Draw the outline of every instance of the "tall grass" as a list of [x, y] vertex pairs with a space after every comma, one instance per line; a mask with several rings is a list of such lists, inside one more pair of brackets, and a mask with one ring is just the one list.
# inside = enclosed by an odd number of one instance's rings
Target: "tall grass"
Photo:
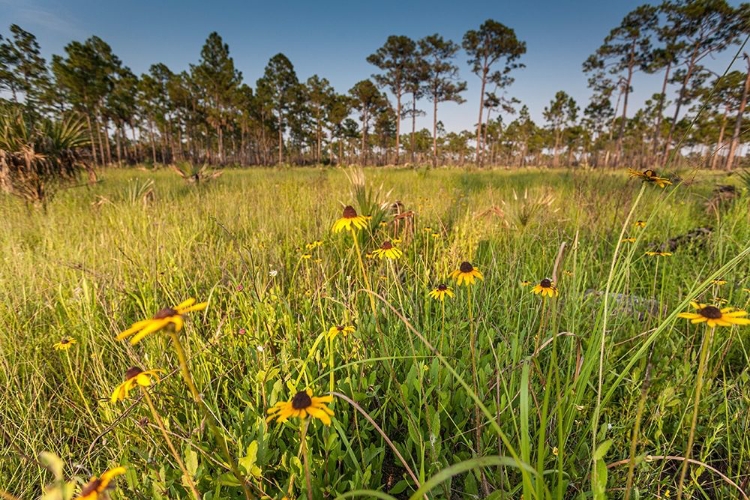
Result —
[[[358, 198], [373, 207], [399, 202], [415, 216], [375, 227], [360, 240], [369, 286], [365, 284], [351, 236], [329, 231], [343, 204], [357, 204], [357, 193], [342, 170], [235, 170], [206, 185], [186, 185], [171, 172], [105, 171], [103, 183], [60, 193], [43, 212], [27, 211], [13, 199], [1, 198], [0, 269], [0, 489], [21, 498], [35, 498], [53, 477], [37, 460], [43, 450], [55, 453], [66, 462], [65, 476], [87, 478], [119, 463], [129, 467], [112, 498], [189, 498], [189, 490], [148, 407], [138, 398], [110, 405], [109, 396], [130, 365], [169, 370], [151, 394], [169, 435], [204, 498], [242, 498], [242, 493], [207, 428], [205, 414], [194, 407], [165, 334], [131, 347], [114, 336], [134, 322], [193, 295], [209, 302], [208, 310], [188, 318], [184, 338], [192, 374], [256, 495], [323, 498], [340, 496], [462, 498], [489, 496], [493, 498], [656, 498], [675, 493], [689, 432], [700, 347], [706, 330], [676, 317], [695, 296], [708, 303], [719, 297], [738, 308], [750, 307], [750, 216], [747, 193], [716, 210], [705, 210], [714, 184], [734, 181], [706, 174], [666, 190], [644, 188], [620, 174], [574, 171], [365, 170], [368, 192]], [[697, 498], [741, 498], [750, 487], [748, 327], [717, 330], [708, 359], [686, 493]], [[309, 386], [318, 394], [328, 392], [332, 369], [337, 397], [331, 428], [312, 422], [306, 433], [312, 477], [307, 487], [296, 420], [281, 426], [264, 422], [267, 408]], [[476, 387], [473, 381], [466, 289], [442, 305], [426, 295], [464, 260], [472, 261], [486, 276], [471, 292], [477, 359]], [[711, 227], [710, 236], [680, 240], [671, 257], [649, 257], [643, 253], [700, 227]], [[519, 283], [554, 276], [561, 296], [544, 302]], [[365, 257], [385, 240], [397, 238], [406, 255], [393, 263]], [[321, 334], [336, 324], [353, 324], [357, 332], [326, 344]], [[78, 341], [69, 351], [57, 352], [51, 346], [65, 335]], [[481, 432], [476, 433], [475, 407], [480, 409]], [[635, 218], [648, 221], [643, 230], [632, 227]], [[710, 285], [715, 276], [727, 280], [726, 286]], [[324, 243], [311, 251], [305, 246], [317, 239]]]

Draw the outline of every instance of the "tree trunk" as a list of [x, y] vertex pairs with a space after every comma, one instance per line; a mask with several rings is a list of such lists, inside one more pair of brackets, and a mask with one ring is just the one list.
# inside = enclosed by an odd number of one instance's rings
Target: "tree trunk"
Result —
[[279, 127], [278, 141], [279, 139], [278, 154], [278, 165], [281, 165], [283, 162], [283, 129], [282, 124], [283, 126], [281, 110], [279, 110], [278, 129]]
[[434, 114], [433, 123], [433, 168], [437, 168], [437, 116], [438, 100], [436, 95], [433, 95], [433, 103], [434, 101], [433, 110], [433, 116]]
[[617, 143], [616, 147], [615, 166], [619, 165], [622, 152], [622, 145], [625, 129], [627, 114], [628, 100], [634, 67], [635, 61], [635, 51], [636, 41], [634, 40], [630, 50], [628, 66], [628, 74], [625, 85], [623, 100], [623, 108], [620, 127], [618, 133]]
[[398, 165], [400, 160], [400, 137], [401, 115], [401, 90], [400, 86], [396, 88], [397, 106], [397, 117], [396, 123], [397, 127], [396, 140], [396, 146], [395, 165]]
[[561, 134], [556, 128], [555, 133], [555, 142], [553, 154], [553, 168], [559, 167], [559, 149], [561, 141]]
[[695, 63], [698, 53], [699, 44], [696, 44], [692, 53], [687, 72], [679, 92], [677, 101], [675, 104], [675, 110], [665, 146], [663, 161], [662, 166], [665, 166], [669, 158], [669, 154], [671, 147], [673, 136], [683, 99], [685, 90], [687, 87], [695, 67], [696, 63]]
[[746, 79], [735, 125], [733, 136], [731, 141], [726, 164], [726, 170], [731, 171], [733, 166], [734, 158], [740, 139], [742, 121], [748, 98], [748, 94], [750, 91], [750, 57], [746, 52], [743, 56], [748, 67]]
[[719, 152], [723, 145], [723, 140], [727, 123], [727, 118], [729, 110], [729, 106], [725, 105], [725, 110], [722, 117], [722, 122], [718, 139], [716, 146], [712, 155], [711, 164], [710, 166], [711, 170], [715, 170], [718, 164]]
[[122, 155], [121, 132], [121, 127], [117, 124], [115, 129], [116, 149], [118, 167], [122, 165]]
[[410, 151], [411, 163], [414, 164], [416, 160], [415, 142], [416, 124], [416, 93], [412, 93], [412, 125], [410, 145]]
[[108, 165], [112, 163], [112, 157], [109, 137], [108, 120], [103, 120], [104, 131], [104, 135], [107, 157], [107, 163]]
[[315, 161], [316, 159], [316, 164], [321, 164], [322, 148], [322, 127], [321, 123], [320, 116], [318, 116], [317, 121], [317, 135], [316, 139], [317, 141], [316, 156]]
[[156, 148], [153, 119], [150, 119], [149, 122], [150, 136], [151, 142], [152, 154], [153, 166], [155, 167], [157, 163]]
[[103, 143], [101, 135], [101, 127], [99, 123], [98, 114], [99, 113], [95, 112], [94, 119], [94, 124], [96, 128], [97, 138], [99, 142], [99, 149], [100, 157], [103, 165], [106, 161], [106, 156], [105, 156]]
[[481, 79], [480, 99], [479, 108], [479, 114], [477, 128], [477, 147], [476, 151], [477, 159], [477, 164], [480, 168], [482, 165], [482, 143], [481, 141], [482, 137], [481, 133], [482, 129], [482, 124], [484, 100], [484, 96], [486, 84], [487, 74], [489, 69], [485, 64]]
[[671, 62], [667, 64], [667, 65], [661, 91], [660, 98], [657, 105], [656, 122], [653, 137], [653, 142], [652, 155], [656, 161], [659, 148], [659, 141], [661, 137], [661, 125], [663, 118], [663, 109], [666, 98], [666, 92], [669, 76], [671, 69]]
[[220, 125], [217, 126], [218, 144], [218, 154], [219, 164], [224, 165], [224, 150], [223, 131], [223, 127]]
[[92, 159], [94, 164], [97, 164], [97, 159], [96, 146], [94, 138], [91, 117], [89, 113], [86, 113], [89, 135], [91, 147]]
[[483, 142], [482, 140], [484, 146], [483, 150], [486, 149], [486, 144], [487, 146], [488, 142], [487, 136], [491, 117], [491, 109], [488, 109], [488, 112], [485, 118], [485, 126], [482, 132], [483, 140]]

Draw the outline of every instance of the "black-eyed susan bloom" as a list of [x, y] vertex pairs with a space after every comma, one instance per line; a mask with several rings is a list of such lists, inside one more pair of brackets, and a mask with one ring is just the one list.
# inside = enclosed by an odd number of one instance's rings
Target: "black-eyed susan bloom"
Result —
[[374, 256], [379, 257], [381, 260], [385, 258], [393, 260], [399, 258], [403, 255], [403, 251], [392, 245], [391, 241], [384, 241], [380, 247], [372, 252]]
[[122, 340], [134, 335], [130, 342], [133, 346], [141, 340], [148, 335], [159, 331], [171, 324], [175, 332], [179, 332], [183, 328], [184, 322], [182, 316], [186, 313], [205, 309], [208, 306], [206, 302], [196, 304], [196, 299], [190, 298], [176, 306], [169, 308], [165, 308], [156, 313], [153, 318], [140, 321], [135, 323], [128, 329], [117, 335], [117, 340]]
[[650, 169], [640, 172], [629, 168], [628, 172], [631, 177], [640, 178], [645, 182], [652, 183], [656, 185], [661, 188], [663, 188], [667, 185], [671, 185], [673, 183], [666, 178], [659, 177], [655, 171]]
[[546, 296], [553, 297], [557, 296], [559, 293], [557, 288], [553, 282], [550, 279], [546, 278], [541, 280], [539, 284], [535, 285], [532, 291], [535, 294], [541, 294], [543, 298]]
[[671, 252], [657, 251], [648, 251], [644, 253], [648, 256], [665, 257], [670, 256], [673, 254]]
[[54, 344], [53, 346], [55, 350], [60, 350], [64, 351], [69, 349], [77, 342], [74, 338], [65, 336], [67, 337], [62, 337], [60, 341]]
[[526, 280], [524, 280], [520, 282], [520, 285], [523, 287], [527, 287], [533, 284], [531, 283], [533, 282]]
[[443, 301], [447, 295], [449, 297], [454, 297], [454, 293], [450, 287], [445, 284], [440, 284], [427, 294], [434, 299]]
[[123, 467], [116, 467], [105, 472], [98, 478], [95, 476], [83, 487], [79, 496], [74, 500], [95, 500], [108, 498], [107, 491], [113, 488], [112, 481], [117, 476], [125, 474], [127, 468]]
[[637, 220], [634, 222], [634, 226], [638, 228], [645, 228], [646, 226], [646, 221], [641, 220]]
[[348, 204], [343, 211], [342, 217], [335, 222], [332, 229], [335, 234], [346, 229], [352, 231], [363, 229], [367, 226], [369, 217], [358, 215], [355, 209]]
[[464, 282], [467, 286], [475, 283], [475, 278], [483, 280], [483, 276], [481, 272], [470, 263], [465, 261], [460, 264], [459, 268], [450, 273], [450, 277], [456, 280], [457, 286], [461, 286]]
[[125, 374], [125, 381], [116, 387], [110, 399], [111, 403], [113, 403], [127, 399], [130, 391], [137, 386], [147, 387], [151, 386], [153, 382], [159, 382], [159, 378], [158, 373], [163, 372], [163, 370], [154, 369], [145, 371], [137, 367], [130, 367]]
[[636, 238], [632, 237], [625, 237], [627, 238], [623, 238], [621, 241], [625, 243], [632, 243], [636, 242]]
[[687, 312], [679, 313], [678, 317], [689, 319], [694, 324], [705, 322], [707, 326], [712, 328], [719, 326], [731, 327], [733, 325], [750, 325], [750, 319], [746, 318], [748, 312], [741, 310], [736, 310], [732, 307], [727, 307], [721, 309], [715, 306], [703, 304], [691, 301], [691, 305], [697, 312]]
[[726, 284], [727, 282], [726, 280], [720, 279], [715, 279], [711, 281], [711, 284], [718, 286], [722, 286]]
[[326, 405], [334, 400], [332, 395], [318, 397], [314, 396], [312, 390], [308, 388], [295, 394], [291, 400], [279, 402], [267, 411], [268, 415], [266, 421], [270, 422], [275, 419], [278, 422], [282, 423], [293, 417], [304, 419], [308, 416], [319, 419], [327, 426], [331, 424], [331, 417], [335, 413]]
[[351, 333], [355, 333], [355, 327], [351, 326], [336, 325], [331, 327], [328, 331], [327, 335], [328, 339], [333, 339], [340, 334], [345, 338]]
[[643, 171], [637, 171], [633, 169], [628, 169], [628, 173], [630, 177], [648, 179], [656, 177], [657, 175], [655, 171], [650, 169]]

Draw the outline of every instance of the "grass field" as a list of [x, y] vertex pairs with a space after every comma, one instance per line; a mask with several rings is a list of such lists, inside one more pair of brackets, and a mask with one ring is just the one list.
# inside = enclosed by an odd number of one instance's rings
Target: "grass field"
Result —
[[[0, 435], [0, 491], [8, 498], [36, 498], [52, 483], [48, 498], [72, 498], [91, 477], [118, 466], [127, 467], [110, 494], [112, 499], [334, 498], [340, 495], [387, 498], [677, 498], [685, 462], [684, 498], [746, 498], [750, 487], [750, 327], [694, 325], [677, 314], [691, 311], [690, 300], [747, 310], [750, 305], [750, 214], [746, 187], [734, 198], [708, 208], [716, 184], [743, 185], [737, 177], [682, 171], [683, 182], [661, 189], [618, 172], [558, 170], [475, 171], [367, 169], [365, 185], [354, 170], [314, 169], [229, 170], [212, 184], [189, 185], [170, 171], [104, 170], [100, 184], [63, 191], [41, 212], [8, 197], [0, 198]], [[186, 314], [183, 330], [154, 332], [135, 345], [115, 337], [135, 323], [193, 296], [208, 307]], [[319, 418], [265, 421], [276, 402], [291, 401], [297, 410], [307, 387], [320, 397], [333, 393], [331, 426]], [[124, 401], [109, 402], [127, 369], [164, 369], [150, 387], [135, 386]], [[331, 232], [345, 204], [370, 217], [364, 230]], [[484, 278], [466, 287], [448, 276], [467, 260]], [[40, 461], [40, 452], [52, 452], [64, 461], [60, 481]], [[545, 278], [552, 278], [560, 295], [542, 298], [531, 290]], [[387, 240], [404, 253], [394, 260], [371, 255]], [[450, 286], [455, 296], [437, 300], [427, 295], [441, 283]], [[337, 324], [355, 329], [329, 338], [328, 331]], [[395, 219], [391, 205], [399, 200], [407, 216]], [[67, 350], [54, 348], [64, 337], [76, 340]]]

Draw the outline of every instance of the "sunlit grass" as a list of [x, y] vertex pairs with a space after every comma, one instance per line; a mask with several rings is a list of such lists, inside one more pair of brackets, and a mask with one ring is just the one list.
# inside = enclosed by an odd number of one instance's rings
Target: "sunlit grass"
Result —
[[[355, 193], [343, 171], [331, 169], [230, 170], [208, 185], [187, 185], [170, 171], [107, 170], [100, 184], [61, 192], [42, 213], [1, 197], [0, 334], [0, 491], [34, 499], [53, 478], [37, 460], [42, 451], [54, 452], [66, 462], [65, 476], [89, 477], [118, 465], [128, 466], [114, 498], [189, 498], [182, 465], [205, 498], [241, 498], [242, 493], [206, 422], [216, 420], [254, 495], [324, 498], [364, 489], [400, 496], [434, 484], [428, 495], [436, 498], [467, 497], [493, 491], [501, 498], [573, 498], [590, 493], [624, 498], [631, 463], [633, 489], [647, 499], [675, 495], [689, 434], [704, 329], [675, 318], [691, 301], [748, 309], [750, 218], [747, 193], [718, 211], [705, 209], [714, 184], [734, 181], [705, 173], [688, 184], [646, 188], [623, 173], [562, 170], [485, 171], [368, 169], [365, 173], [369, 193]], [[750, 328], [739, 326], [714, 334], [704, 375], [691, 458], [720, 472], [740, 489], [748, 489], [750, 373], [748, 369]], [[167, 334], [154, 333], [135, 347], [114, 337], [132, 324], [192, 295], [210, 303], [207, 309], [186, 316], [182, 337], [190, 372], [207, 411], [181, 380], [181, 364]], [[266, 424], [267, 409], [307, 389], [324, 394], [332, 388], [356, 404], [335, 397], [331, 427], [292, 419], [280, 426]], [[113, 405], [109, 398], [130, 366], [165, 368], [159, 384], [150, 388], [154, 412], [138, 397]], [[384, 226], [373, 220], [373, 233], [331, 232], [345, 205], [381, 204]], [[724, 498], [743, 498], [736, 487], [699, 464], [685, 479], [686, 493]], [[452, 286], [456, 296], [437, 302], [428, 295], [466, 260], [484, 275], [470, 288]], [[367, 258], [385, 242], [397, 240], [399, 259]], [[541, 299], [531, 288], [548, 278], [560, 295]], [[327, 339], [331, 325], [353, 325], [354, 332]], [[679, 239], [697, 228], [711, 228], [704, 236]], [[53, 348], [62, 338], [76, 339], [68, 350]], [[395, 219], [389, 207], [398, 200], [403, 216]], [[671, 252], [671, 257], [647, 256], [646, 251]], [[165, 430], [151, 416], [156, 412], [163, 417]], [[169, 451], [165, 431], [177, 450]]]

